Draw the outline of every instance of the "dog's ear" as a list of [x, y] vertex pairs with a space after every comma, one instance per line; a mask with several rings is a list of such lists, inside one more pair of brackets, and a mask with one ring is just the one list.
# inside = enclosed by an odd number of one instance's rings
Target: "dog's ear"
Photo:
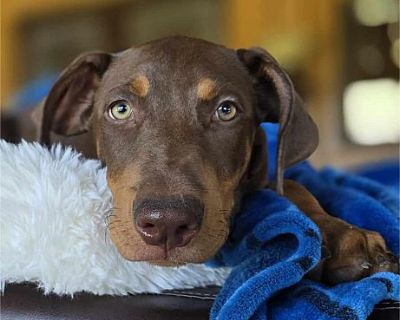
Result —
[[50, 131], [66, 136], [79, 134], [87, 131], [89, 127], [89, 122], [93, 106], [95, 92], [103, 75], [112, 61], [112, 55], [107, 53], [99, 52], [94, 52], [81, 55], [70, 64], [62, 73], [50, 91], [45, 101], [43, 111], [40, 136], [40, 141], [46, 145], [50, 145]]
[[258, 97], [257, 115], [260, 122], [272, 122], [280, 124], [277, 152], [276, 179], [276, 186], [278, 194], [283, 194], [283, 170], [288, 167], [307, 158], [316, 148], [318, 144], [318, 131], [316, 125], [308, 114], [303, 108], [303, 104], [299, 96], [296, 92], [290, 79], [272, 56], [264, 50], [260, 48], [253, 48], [249, 49], [241, 49], [237, 50], [238, 57], [247, 68], [250, 74], [255, 80], [254, 86]]

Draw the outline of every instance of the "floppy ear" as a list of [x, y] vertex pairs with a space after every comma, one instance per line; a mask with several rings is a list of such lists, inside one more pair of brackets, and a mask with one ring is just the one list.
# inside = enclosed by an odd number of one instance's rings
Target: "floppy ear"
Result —
[[260, 122], [272, 122], [280, 124], [278, 146], [277, 145], [276, 188], [278, 193], [283, 195], [283, 170], [292, 165], [305, 159], [312, 154], [318, 144], [318, 130], [314, 122], [304, 109], [303, 104], [299, 96], [296, 92], [290, 79], [288, 76], [269, 53], [260, 48], [253, 48], [251, 49], [241, 49], [237, 50], [238, 57], [247, 68], [250, 74], [255, 80], [255, 88], [258, 98], [257, 114]]
[[43, 111], [40, 136], [40, 141], [46, 145], [50, 145], [50, 131], [66, 136], [76, 135], [88, 131], [90, 119], [92, 112], [95, 92], [103, 75], [107, 69], [111, 62], [112, 58], [111, 54], [99, 52], [85, 54], [80, 56], [71, 63], [62, 73], [50, 91], [45, 101]]

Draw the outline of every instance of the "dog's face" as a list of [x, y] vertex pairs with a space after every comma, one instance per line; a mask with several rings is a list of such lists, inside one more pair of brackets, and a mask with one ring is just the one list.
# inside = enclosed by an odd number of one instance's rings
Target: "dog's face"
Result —
[[237, 209], [242, 195], [265, 185], [266, 164], [264, 135], [258, 124], [263, 121], [281, 122], [280, 145], [278, 153], [278, 190], [282, 168], [307, 157], [316, 146], [316, 128], [303, 110], [287, 76], [266, 52], [258, 50], [233, 50], [207, 42], [183, 37], [173, 37], [152, 42], [117, 54], [95, 53], [81, 56], [64, 72], [51, 91], [46, 101], [43, 120], [42, 139], [46, 142], [50, 130], [66, 135], [77, 134], [91, 128], [97, 148], [98, 156], [107, 167], [108, 183], [113, 195], [114, 208], [109, 228], [112, 240], [125, 258], [167, 265], [204, 261], [212, 257], [225, 241], [229, 233], [230, 219]]

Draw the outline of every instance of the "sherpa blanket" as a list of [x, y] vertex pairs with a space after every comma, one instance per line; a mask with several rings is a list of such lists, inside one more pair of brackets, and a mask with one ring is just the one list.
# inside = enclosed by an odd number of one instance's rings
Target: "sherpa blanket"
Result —
[[190, 264], [176, 268], [160, 267], [143, 262], [131, 262], [124, 259], [114, 246], [107, 232], [107, 224], [112, 205], [111, 193], [107, 186], [105, 168], [101, 168], [99, 161], [85, 159], [70, 148], [55, 146], [50, 150], [36, 143], [23, 143], [16, 145], [0, 141], [0, 277], [1, 291], [6, 291], [6, 283], [34, 282], [46, 293], [66, 294], [71, 295], [83, 291], [95, 294], [125, 295], [131, 293], [158, 293], [166, 289], [187, 288], [210, 285], [222, 285], [229, 269], [214, 269], [201, 264]]
[[[214, 259], [209, 263], [219, 266], [231, 266], [233, 269], [217, 298], [211, 312], [211, 319], [225, 320], [266, 319], [366, 319], [372, 311], [375, 304], [385, 299], [400, 300], [400, 275], [382, 272], [356, 282], [346, 283], [330, 287], [302, 278], [319, 262], [321, 249], [321, 237], [317, 226], [285, 198], [270, 190], [262, 190], [246, 198], [241, 211], [234, 221], [229, 239]], [[399, 256], [399, 204], [397, 195], [390, 188], [373, 181], [329, 168], [317, 172], [306, 161], [287, 170], [286, 177], [301, 182], [315, 195], [325, 209], [332, 214], [360, 227], [380, 232], [395, 255]], [[270, 156], [274, 157], [277, 128], [269, 125], [264, 127], [268, 132]], [[270, 162], [275, 163], [271, 157]]]

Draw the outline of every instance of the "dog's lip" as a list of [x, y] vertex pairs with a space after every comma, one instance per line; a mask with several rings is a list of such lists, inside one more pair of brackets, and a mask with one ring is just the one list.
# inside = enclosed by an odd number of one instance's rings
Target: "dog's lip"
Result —
[[178, 260], [172, 258], [171, 255], [166, 254], [161, 256], [155, 257], [157, 256], [150, 258], [152, 259], [140, 260], [141, 261], [146, 262], [150, 264], [155, 265], [169, 267], [173, 267], [183, 265], [189, 262], [177, 261]]
[[175, 250], [173, 249], [168, 250], [166, 246], [161, 247], [157, 246], [147, 245], [147, 248], [144, 248], [151, 252], [151, 254], [146, 256], [141, 259], [138, 259], [138, 261], [142, 261], [152, 263], [160, 262], [165, 263], [169, 261], [172, 262], [174, 261], [170, 258], [172, 254], [171, 251]]
[[155, 254], [155, 258], [152, 258], [146, 261], [153, 262], [160, 262], [165, 263], [169, 262], [174, 263], [180, 263], [173, 258], [175, 249], [177, 249], [175, 247], [170, 249], [168, 249], [167, 245], [166, 245], [162, 247], [162, 255], [161, 252], [159, 254]]
[[186, 262], [178, 262], [171, 260], [152, 260], [147, 262], [153, 265], [155, 265], [163, 267], [176, 267], [181, 266], [186, 264]]
[[162, 247], [158, 247], [158, 249], [162, 249], [162, 251], [160, 250], [150, 259], [146, 261], [168, 261], [169, 259], [169, 250], [168, 250], [166, 245]]
[[[141, 259], [134, 260], [139, 261], [146, 262], [148, 263], [161, 266], [171, 267], [183, 265], [184, 265], [191, 262], [189, 261], [183, 261], [179, 258], [179, 254], [176, 253], [176, 248], [171, 249], [167, 251], [166, 247], [160, 248], [162, 247], [157, 247], [158, 250], [154, 252], [149, 256], [149, 255]], [[157, 246], [149, 246], [151, 247], [155, 247]]]

